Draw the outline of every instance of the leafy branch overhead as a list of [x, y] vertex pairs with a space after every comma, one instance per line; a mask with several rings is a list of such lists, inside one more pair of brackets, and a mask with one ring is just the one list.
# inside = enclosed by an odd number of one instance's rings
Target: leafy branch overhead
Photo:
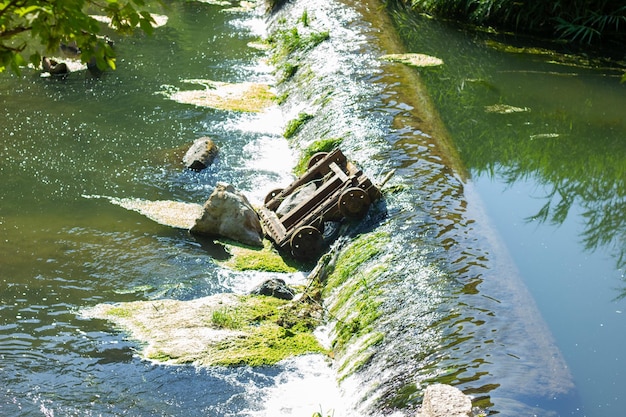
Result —
[[95, 57], [98, 68], [115, 68], [115, 54], [105, 37], [99, 35], [104, 26], [96, 19], [97, 15], [104, 15], [110, 22], [110, 26], [119, 33], [129, 34], [138, 28], [147, 33], [152, 33], [154, 20], [147, 10], [145, 0], [0, 0], [0, 71], [10, 68], [15, 72], [19, 72], [19, 68], [29, 62], [36, 66], [40, 63], [42, 54], [56, 53], [61, 44], [70, 45], [81, 53], [81, 61], [86, 62]]

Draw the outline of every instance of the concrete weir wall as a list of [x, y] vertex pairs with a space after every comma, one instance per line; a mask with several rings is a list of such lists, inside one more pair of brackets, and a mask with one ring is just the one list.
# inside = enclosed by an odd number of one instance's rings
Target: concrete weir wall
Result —
[[[406, 53], [382, 4], [376, 0], [296, 0], [282, 3], [268, 18], [269, 37], [275, 41], [272, 58], [277, 77], [276, 94], [282, 98], [281, 109], [289, 121], [308, 116], [289, 138], [290, 147], [305, 153], [323, 138], [341, 138], [341, 147], [375, 181], [397, 167], [382, 207], [372, 209], [366, 221], [337, 252], [325, 284], [324, 302], [329, 315], [335, 370], [352, 408], [363, 415], [396, 412], [398, 407], [416, 412], [422, 400], [437, 403], [447, 396], [425, 395], [438, 376], [455, 369], [459, 376], [441, 378], [480, 394], [473, 398], [476, 410], [492, 407], [497, 412], [532, 413], [538, 403], [571, 394], [573, 384], [565, 364], [507, 252], [486, 217], [480, 199], [474, 194], [470, 178], [414, 66], [385, 62], [384, 55]], [[280, 35], [305, 41], [325, 32], [324, 41], [281, 50]], [[439, 267], [448, 260], [467, 262], [466, 277]], [[433, 235], [444, 237], [423, 244], [417, 235], [429, 233], [415, 225], [427, 219]], [[422, 408], [422, 415], [466, 415], [467, 409], [439, 414], [435, 406]], [[422, 187], [428, 187], [443, 200], [434, 202]], [[465, 260], [468, 254], [476, 257], [475, 262]]]
[[[323, 137], [340, 137], [343, 147], [369, 172], [380, 178], [389, 168], [386, 163], [373, 162], [372, 156], [389, 148], [384, 138], [385, 133], [395, 122], [408, 125], [428, 138], [437, 140], [436, 157], [451, 167], [460, 179], [466, 176], [455, 149], [450, 143], [447, 133], [422, 86], [416, 69], [396, 64], [391, 78], [404, 79], [406, 87], [401, 93], [403, 101], [413, 107], [409, 114], [380, 121], [370, 117], [368, 108], [385, 92], [374, 86], [387, 76], [381, 55], [402, 52], [402, 47], [381, 3], [377, 1], [307, 1], [288, 1], [272, 13], [269, 22], [270, 38], [281, 32], [294, 31], [302, 38], [327, 31], [330, 38], [314, 47], [282, 53], [278, 44], [273, 58], [278, 80], [277, 96], [287, 97], [281, 106], [287, 117], [297, 118], [299, 114], [307, 113], [312, 117], [290, 140], [291, 147], [305, 151]], [[389, 250], [388, 229], [366, 227], [358, 232], [367, 242], [358, 239], [345, 244], [336, 251], [324, 292], [326, 307], [330, 311], [335, 368], [353, 408], [367, 414], [378, 411], [379, 404], [374, 397], [366, 398], [376, 390], [367, 380], [368, 388], [360, 387], [363, 381], [355, 376], [375, 353], [377, 344], [384, 336], [375, 328], [379, 313], [364, 306], [379, 306], [378, 301], [361, 288], [361, 279], [352, 280], [344, 275], [365, 276], [373, 280], [385, 268], [376, 266], [381, 254]], [[417, 414], [422, 417], [448, 417], [472, 415], [472, 401], [458, 389], [445, 384], [433, 384], [424, 390], [424, 405]], [[366, 82], [367, 88], [360, 88]]]

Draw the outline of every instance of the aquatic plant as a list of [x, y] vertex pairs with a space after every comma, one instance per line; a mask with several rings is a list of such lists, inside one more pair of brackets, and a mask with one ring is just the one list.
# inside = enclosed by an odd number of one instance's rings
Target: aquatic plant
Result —
[[300, 158], [294, 169], [294, 174], [300, 176], [307, 170], [309, 161], [312, 156], [317, 153], [322, 152], [329, 152], [339, 147], [343, 140], [343, 138], [324, 138], [316, 141], [312, 143], [300, 153]]
[[626, 6], [606, 0], [559, 0], [551, 2], [536, 0], [521, 2], [514, 0], [487, 0], [483, 1], [469, 0], [388, 0], [387, 3], [393, 5], [399, 2], [408, 5], [414, 10], [431, 14], [440, 17], [482, 26], [490, 26], [505, 30], [512, 29], [522, 32], [545, 35], [583, 43], [590, 43], [602, 40], [624, 41], [624, 28], [626, 21]]
[[274, 64], [284, 61], [286, 57], [298, 51], [304, 52], [313, 48], [330, 37], [329, 32], [325, 31], [320, 32], [310, 31], [302, 35], [297, 27], [283, 28], [274, 32], [269, 36], [267, 41], [273, 48], [274, 52], [270, 61]]
[[295, 134], [306, 122], [314, 117], [314, 115], [304, 112], [300, 112], [296, 118], [289, 121], [286, 126], [283, 136], [288, 139], [294, 136]]

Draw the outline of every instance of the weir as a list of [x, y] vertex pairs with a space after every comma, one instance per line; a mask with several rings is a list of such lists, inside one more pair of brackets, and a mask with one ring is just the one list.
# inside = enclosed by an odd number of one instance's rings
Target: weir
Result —
[[[94, 81], [73, 73], [65, 80], [41, 79], [34, 69], [23, 79], [4, 74], [0, 77], [0, 104], [7, 115], [0, 129], [5, 141], [0, 152], [0, 232], [0, 374], [6, 386], [0, 394], [0, 414], [23, 415], [305, 416], [317, 411], [338, 416], [414, 416], [428, 384], [447, 383], [462, 389], [485, 414], [553, 416], [577, 406], [577, 393], [565, 363], [497, 232], [492, 226], [467, 172], [421, 81], [421, 74], [430, 70], [381, 59], [385, 55], [419, 51], [405, 51], [379, 0], [292, 0], [268, 16], [260, 10], [224, 10], [223, 2], [173, 2], [168, 22], [152, 36], [120, 39], [118, 70]], [[337, 240], [325, 262], [322, 299], [328, 323], [315, 333], [333, 355], [310, 354], [262, 367], [172, 366], [147, 361], [139, 354], [143, 345], [107, 321], [84, 316], [80, 312], [97, 305], [139, 304], [149, 310], [195, 302], [206, 315], [204, 297], [245, 293], [267, 278], [284, 278], [289, 284], [302, 285], [308, 271], [293, 272], [291, 264], [274, 273], [230, 268], [231, 247], [221, 242], [190, 236], [185, 229], [218, 180], [229, 182], [259, 206], [268, 191], [291, 183], [295, 158], [322, 143], [336, 143], [375, 184], [396, 170], [365, 218]], [[265, 111], [243, 115], [230, 108], [204, 107], [212, 80], [240, 85], [272, 84], [276, 99]], [[221, 150], [213, 165], [197, 174], [182, 169], [179, 156], [188, 143], [205, 135], [215, 140]], [[268, 55], [249, 46], [249, 42], [267, 37], [274, 46], [269, 65], [262, 64]], [[172, 210], [190, 216], [168, 216]]]
[[[335, 367], [345, 396], [359, 414], [386, 414], [402, 408], [407, 413], [420, 403], [423, 390], [429, 383], [440, 382], [455, 385], [473, 397], [475, 406], [508, 415], [558, 413], [561, 403], [575, 404], [574, 387], [566, 365], [502, 243], [483, 212], [480, 201], [420, 81], [420, 69], [380, 60], [381, 55], [407, 52], [398, 41], [381, 5], [376, 2], [289, 1], [271, 17], [270, 32], [295, 27], [304, 32], [328, 31], [329, 38], [311, 50], [296, 52], [284, 59], [297, 67], [295, 74], [278, 86], [279, 93], [288, 97], [281, 107], [294, 117], [304, 111], [312, 116], [289, 143], [302, 150], [318, 139], [341, 137], [341, 146], [374, 178], [395, 169], [383, 203], [371, 210], [367, 222], [340, 251], [335, 270], [328, 279], [327, 304], [334, 330], [330, 332], [335, 348]], [[309, 19], [306, 28], [301, 24], [304, 14]]]

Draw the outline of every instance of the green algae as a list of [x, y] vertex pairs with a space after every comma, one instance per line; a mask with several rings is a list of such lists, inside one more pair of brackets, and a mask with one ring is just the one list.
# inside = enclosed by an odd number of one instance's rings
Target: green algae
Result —
[[338, 288], [341, 285], [350, 277], [355, 275], [363, 264], [379, 255], [387, 244], [390, 238], [386, 232], [378, 232], [363, 234], [353, 240], [345, 250], [340, 255], [338, 259], [334, 270], [329, 277], [326, 287], [328, 291]]
[[228, 308], [219, 317], [220, 322], [226, 316], [228, 325], [234, 325], [237, 330], [243, 330], [246, 336], [226, 339], [217, 344], [216, 349], [211, 353], [213, 363], [226, 366], [239, 365], [261, 366], [274, 364], [289, 357], [309, 353], [326, 353], [319, 343], [312, 332], [319, 324], [319, 320], [310, 316], [293, 319], [294, 311], [299, 308], [298, 302], [289, 302], [271, 297], [255, 296], [246, 296], [241, 299], [242, 303], [234, 309]]
[[284, 131], [283, 136], [288, 139], [294, 136], [305, 123], [314, 117], [314, 115], [304, 112], [300, 112], [297, 117], [293, 119], [288, 122]]
[[264, 239], [264, 248], [259, 248], [245, 245], [230, 241], [225, 244], [228, 251], [232, 256], [226, 260], [218, 262], [223, 266], [227, 267], [234, 270], [243, 271], [251, 270], [264, 272], [293, 273], [301, 269], [302, 264], [289, 258], [283, 258], [272, 246], [270, 240]]
[[82, 311], [84, 316], [109, 320], [119, 327], [126, 330], [131, 338], [140, 342], [142, 346], [140, 354], [146, 359], [165, 364], [193, 364], [197, 366], [271, 365], [289, 357], [310, 353], [326, 353], [312, 332], [320, 323], [319, 315], [312, 312], [319, 307], [300, 301], [287, 301], [265, 296], [238, 296], [231, 294], [220, 295], [185, 301], [175, 300], [163, 300], [141, 301], [113, 304], [101, 304]]
[[324, 138], [316, 141], [312, 143], [306, 148], [301, 152], [301, 156], [299, 160], [294, 169], [294, 174], [298, 176], [302, 175], [307, 169], [310, 158], [315, 154], [321, 152], [329, 152], [340, 146], [343, 141], [343, 138]]

